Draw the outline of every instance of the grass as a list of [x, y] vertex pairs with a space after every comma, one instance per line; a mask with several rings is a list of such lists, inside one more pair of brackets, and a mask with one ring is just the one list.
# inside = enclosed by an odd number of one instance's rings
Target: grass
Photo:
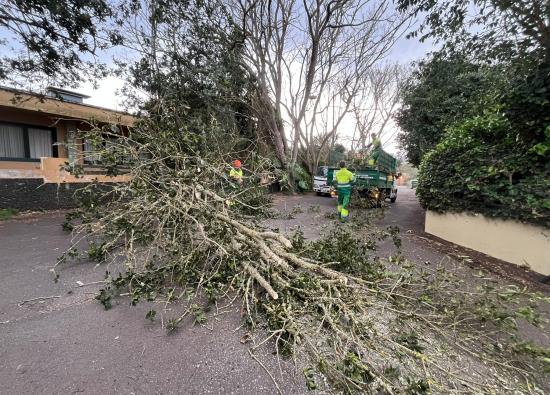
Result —
[[0, 221], [5, 220], [7, 220], [18, 214], [18, 210], [12, 208], [9, 208], [5, 209], [0, 209]]

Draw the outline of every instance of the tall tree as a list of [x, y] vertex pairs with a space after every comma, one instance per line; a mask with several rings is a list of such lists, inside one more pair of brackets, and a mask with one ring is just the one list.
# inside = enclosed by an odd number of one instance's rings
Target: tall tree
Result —
[[421, 39], [433, 38], [444, 43], [447, 51], [474, 54], [478, 59], [481, 55], [487, 61], [499, 60], [507, 61], [511, 58], [520, 58], [535, 51], [539, 54], [535, 56], [550, 59], [550, 2], [543, 0], [448, 0], [441, 1], [424, 0], [397, 0], [397, 6], [401, 11], [412, 12], [416, 15], [425, 15], [425, 19], [420, 28], [408, 35], [415, 37], [420, 35]]
[[364, 151], [371, 142], [373, 134], [384, 143], [386, 141], [393, 140], [395, 132], [395, 128], [391, 128], [394, 117], [398, 108], [400, 97], [400, 89], [406, 81], [407, 76], [404, 68], [398, 64], [386, 64], [373, 68], [365, 77], [365, 79], [353, 101], [352, 108], [354, 120], [356, 125], [352, 142], [352, 151]]
[[[337, 129], [325, 131], [320, 122], [334, 123], [329, 118], [334, 117], [336, 127], [346, 114], [366, 72], [387, 53], [404, 29], [407, 18], [394, 13], [387, 1], [316, 1], [274, 0], [266, 1], [238, 0], [238, 17], [242, 22], [246, 60], [249, 69], [258, 79], [263, 113], [259, 116], [267, 119], [266, 125], [270, 127], [269, 133], [277, 150], [277, 155], [284, 167], [291, 170], [296, 163], [301, 146], [307, 154], [312, 168], [315, 164], [316, 156], [311, 148], [316, 142], [317, 131], [324, 130], [327, 142]], [[328, 105], [332, 101], [340, 103], [337, 107]]]
[[172, 130], [181, 129], [203, 138], [203, 151], [216, 149], [223, 145], [229, 149], [233, 137], [239, 135], [247, 141], [255, 137], [255, 122], [248, 113], [254, 83], [242, 67], [242, 46], [236, 44], [238, 27], [233, 24], [222, 3], [211, 1], [195, 1], [183, 2], [175, 0], [161, 1], [149, 0], [138, 3], [129, 0], [122, 9], [125, 16], [125, 45], [140, 55], [138, 59], [128, 65], [127, 72], [131, 87], [142, 92], [137, 98], [137, 104], [146, 99], [140, 110], [150, 119]]

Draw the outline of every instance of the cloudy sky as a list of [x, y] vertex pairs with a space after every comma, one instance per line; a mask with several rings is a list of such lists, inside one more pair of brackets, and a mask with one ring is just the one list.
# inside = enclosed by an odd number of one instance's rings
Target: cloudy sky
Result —
[[[99, 87], [95, 90], [90, 82], [82, 86], [77, 90], [91, 96], [87, 103], [119, 110], [123, 109], [120, 99], [116, 94], [117, 90], [121, 89], [124, 81], [116, 77], [109, 77], [99, 82]], [[395, 61], [404, 64], [410, 63], [422, 58], [433, 49], [430, 43], [421, 43], [416, 39], [408, 39], [401, 37], [392, 50], [388, 57], [389, 60]]]

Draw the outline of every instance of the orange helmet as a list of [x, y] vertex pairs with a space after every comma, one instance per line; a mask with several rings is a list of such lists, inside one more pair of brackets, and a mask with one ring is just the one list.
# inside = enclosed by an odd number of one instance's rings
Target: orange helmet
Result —
[[234, 159], [233, 164], [235, 168], [240, 168], [241, 166], [241, 161], [239, 160], [235, 160]]

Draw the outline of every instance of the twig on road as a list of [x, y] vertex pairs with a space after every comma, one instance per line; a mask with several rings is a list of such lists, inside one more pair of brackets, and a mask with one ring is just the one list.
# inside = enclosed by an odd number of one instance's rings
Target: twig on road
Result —
[[277, 382], [270, 371], [266, 368], [264, 364], [254, 355], [250, 348], [249, 347], [248, 351], [250, 355], [265, 371], [269, 375], [275, 386], [277, 390], [278, 394], [282, 395], [283, 394]]
[[40, 297], [24, 300], [20, 302], [19, 302], [18, 306], [21, 306], [27, 303], [35, 301], [53, 299], [62, 297], [59, 295], [57, 295], [55, 296]]
[[107, 283], [109, 281], [103, 280], [99, 281], [98, 281], [87, 283], [83, 283], [80, 281], [76, 281], [76, 283], [78, 286], [79, 287], [83, 287], [92, 285], [103, 284]]

